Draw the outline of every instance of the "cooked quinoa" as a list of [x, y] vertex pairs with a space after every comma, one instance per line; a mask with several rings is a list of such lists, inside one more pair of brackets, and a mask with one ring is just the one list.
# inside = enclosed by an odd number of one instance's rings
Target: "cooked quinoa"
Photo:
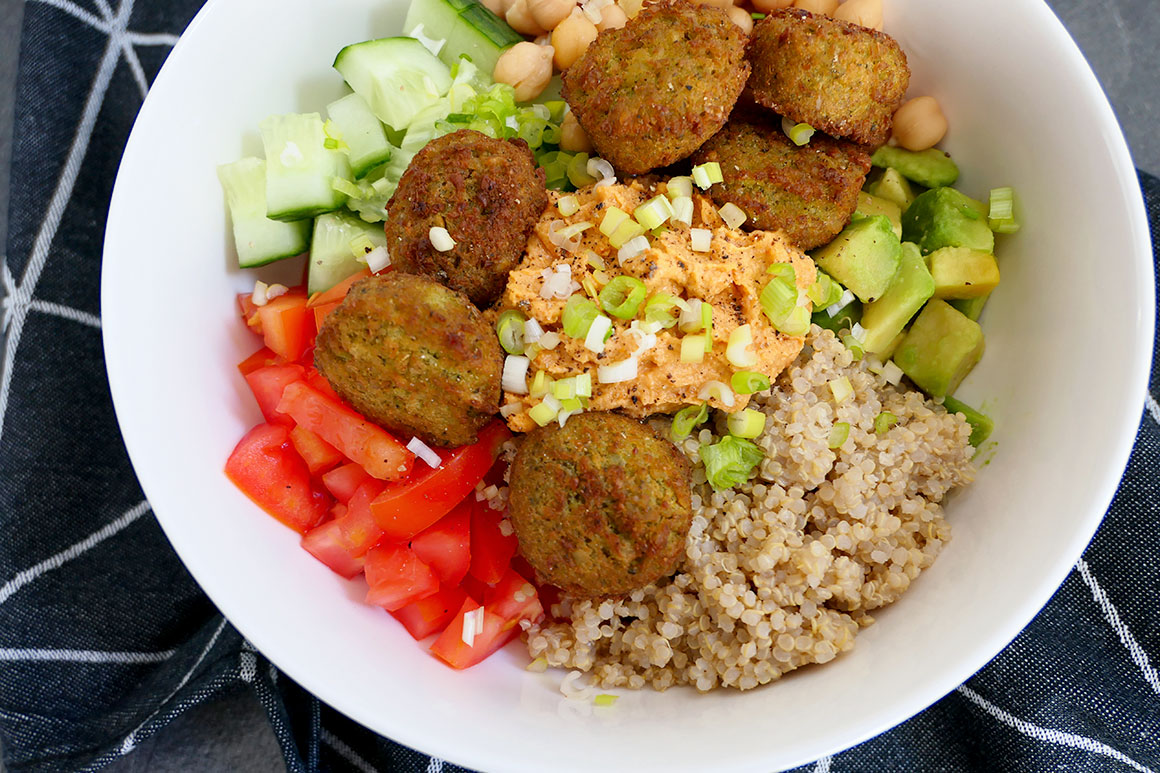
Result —
[[[912, 391], [890, 385], [859, 361], [830, 332], [814, 326], [801, 355], [768, 392], [757, 395], [750, 405], [768, 414], [767, 429], [757, 441], [767, 455], [748, 483], [720, 493], [708, 486], [698, 448], [726, 433], [724, 426], [694, 434], [680, 445], [693, 464], [693, 522], [678, 574], [619, 600], [563, 599], [552, 608], [552, 618], [529, 629], [528, 646], [532, 658], [544, 657], [551, 666], [588, 671], [599, 686], [663, 689], [688, 684], [703, 692], [721, 686], [751, 690], [803, 665], [828, 662], [853, 646], [858, 629], [874, 623], [868, 612], [896, 600], [922, 570], [930, 566], [951, 534], [939, 502], [950, 490], [974, 479], [968, 424]], [[848, 377], [854, 394], [837, 406], [829, 382]], [[850, 434], [838, 450], [827, 446], [835, 422], [849, 422]], [[897, 416], [899, 422], [881, 435], [874, 433], [875, 418], [885, 410]]]

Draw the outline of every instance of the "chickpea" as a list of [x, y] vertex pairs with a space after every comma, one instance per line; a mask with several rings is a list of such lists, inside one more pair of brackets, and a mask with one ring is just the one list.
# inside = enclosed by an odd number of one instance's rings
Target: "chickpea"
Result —
[[554, 61], [557, 69], [564, 71], [579, 58], [598, 35], [597, 27], [582, 13], [577, 10], [557, 25], [551, 33], [551, 39], [552, 45], [555, 50]]
[[596, 26], [599, 31], [603, 31], [607, 29], [618, 29], [624, 27], [627, 22], [627, 15], [623, 9], [618, 5], [614, 3], [604, 7], [601, 11], [601, 20]]
[[482, 0], [484, 6], [501, 18], [505, 16], [507, 11], [512, 3], [511, 0]]
[[493, 74], [493, 80], [499, 83], [505, 83], [514, 87], [516, 100], [520, 102], [529, 102], [541, 94], [552, 78], [552, 61], [554, 50], [551, 45], [541, 46], [526, 40], [516, 44], [502, 54], [497, 61]]
[[794, 7], [806, 10], [812, 13], [832, 16], [839, 6], [839, 0], [795, 0]]
[[576, 0], [527, 0], [528, 7], [532, 17], [538, 26], [545, 30], [554, 30], [560, 23], [566, 19], [576, 6]]
[[902, 147], [912, 151], [921, 151], [932, 147], [942, 140], [948, 129], [948, 122], [936, 99], [929, 96], [920, 96], [907, 101], [894, 113], [892, 135]]
[[748, 11], [742, 7], [732, 6], [727, 11], [729, 18], [747, 35], [751, 33], [753, 28], [753, 21], [752, 17]]
[[505, 20], [513, 29], [521, 34], [535, 37], [547, 31], [539, 26], [532, 15], [527, 0], [514, 0], [505, 14]]
[[836, 18], [869, 28], [881, 31], [883, 27], [883, 9], [882, 0], [845, 0], [832, 15]]
[[767, 14], [780, 9], [789, 7], [793, 4], [793, 0], [753, 0], [752, 3], [756, 11]]
[[585, 131], [580, 125], [573, 112], [569, 111], [564, 117], [561, 127], [560, 149], [569, 152], [591, 152], [593, 147]]

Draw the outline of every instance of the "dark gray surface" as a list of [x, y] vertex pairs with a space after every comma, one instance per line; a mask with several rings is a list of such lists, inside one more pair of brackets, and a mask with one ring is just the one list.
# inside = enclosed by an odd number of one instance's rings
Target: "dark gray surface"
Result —
[[[1160, 172], [1160, 75], [1160, 17], [1157, 0], [1110, 0], [1098, 4], [1088, 0], [1048, 0], [1077, 41], [1108, 92], [1123, 126], [1137, 166], [1159, 176]], [[279, 751], [261, 709], [252, 693], [237, 691], [190, 712], [154, 738], [140, 744], [132, 754], [107, 768], [118, 773], [167, 773], [171, 771], [246, 771], [256, 773], [285, 770]], [[12, 116], [12, 97], [22, 0], [0, 0], [0, 246], [5, 243], [8, 200], [8, 177]]]

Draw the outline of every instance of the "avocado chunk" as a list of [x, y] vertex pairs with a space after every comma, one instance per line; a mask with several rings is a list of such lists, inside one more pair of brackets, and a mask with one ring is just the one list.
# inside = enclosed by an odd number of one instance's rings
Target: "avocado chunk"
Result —
[[959, 413], [963, 414], [967, 422], [972, 427], [969, 444], [977, 448], [989, 437], [994, 428], [994, 422], [992, 418], [948, 395], [944, 400], [943, 405], [947, 412], [952, 414]]
[[928, 257], [930, 264], [930, 274], [933, 278], [935, 287], [934, 296], [945, 300], [956, 299], [969, 299], [987, 295], [999, 284], [1000, 276], [998, 265], [992, 254], [963, 247], [943, 247], [931, 253]]
[[970, 319], [977, 321], [990, 294], [988, 294], [968, 299], [958, 299], [949, 301], [951, 305]]
[[944, 397], [954, 391], [982, 356], [985, 347], [983, 334], [979, 325], [941, 299], [932, 299], [926, 305], [891, 358], [915, 385], [934, 398]]
[[852, 330], [854, 325], [860, 322], [863, 305], [855, 299], [831, 317], [825, 309], [814, 312], [811, 318], [812, 323], [838, 334], [844, 330]]
[[959, 177], [959, 169], [953, 160], [943, 151], [933, 148], [917, 152], [906, 150], [902, 148], [885, 145], [876, 150], [870, 159], [874, 166], [894, 169], [907, 179], [929, 188], [934, 188], [953, 185]]
[[859, 192], [857, 202], [855, 217], [868, 217], [880, 215], [885, 216], [889, 219], [896, 235], [901, 239], [902, 232], [901, 223], [902, 208], [894, 202], [865, 192]]
[[888, 217], [879, 215], [855, 220], [827, 245], [814, 251], [813, 256], [817, 264], [825, 271], [854, 293], [860, 301], [869, 302], [876, 300], [887, 290], [899, 266], [901, 253], [901, 246]]
[[887, 167], [879, 179], [870, 186], [867, 190], [870, 194], [894, 202], [904, 211], [911, 204], [916, 196], [909, 181], [893, 167]]
[[863, 307], [861, 324], [865, 331], [861, 343], [867, 353], [880, 353], [886, 350], [910, 320], [935, 291], [935, 283], [917, 246], [909, 242], [901, 244], [901, 259], [899, 269], [891, 285], [881, 298]]
[[917, 243], [924, 255], [944, 247], [965, 247], [993, 254], [994, 236], [987, 223], [985, 206], [953, 188], [936, 188], [919, 195], [902, 216], [903, 239]]

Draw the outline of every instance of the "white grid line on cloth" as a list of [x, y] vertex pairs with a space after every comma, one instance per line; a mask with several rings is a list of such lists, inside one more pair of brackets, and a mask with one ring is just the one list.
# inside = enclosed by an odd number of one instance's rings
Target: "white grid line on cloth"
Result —
[[1016, 717], [987, 700], [973, 690], [964, 685], [957, 688], [958, 692], [989, 715], [1026, 736], [1036, 740], [1098, 754], [1118, 761], [1142, 773], [1158, 773], [1110, 746], [1091, 738], [1041, 726]]
[[37, 2], [54, 8], [74, 17], [89, 26], [103, 33], [108, 34], [110, 29], [106, 21], [99, 19], [91, 13], [66, 0], [27, 0], [31, 2]]
[[93, 314], [64, 305], [37, 299], [33, 299], [28, 306], [30, 310], [55, 316], [100, 329], [102, 325], [100, 318]]
[[134, 45], [144, 45], [151, 46], [155, 45], [166, 46], [175, 46], [179, 39], [179, 36], [166, 33], [142, 33], [129, 31], [127, 34], [129, 41]]
[[24, 586], [48, 572], [56, 569], [121, 531], [142, 517], [150, 508], [147, 501], [142, 501], [125, 513], [89, 536], [66, 549], [17, 574], [14, 578], [0, 587], [0, 604], [2, 604]]
[[216, 643], [226, 625], [227, 621], [223, 616], [216, 630], [195, 661], [179, 682], [167, 696], [158, 704], [158, 708], [154, 711], [123, 739], [120, 751], [122, 756], [132, 751], [136, 746], [137, 741], [136, 734], [161, 711], [186, 684]]
[[813, 768], [812, 773], [830, 773], [831, 765], [833, 760], [832, 756], [827, 756], [818, 760]]
[[431, 757], [426, 769], [426, 773], [443, 773], [444, 767], [444, 760], [439, 758]]
[[323, 743], [329, 746], [344, 759], [363, 773], [378, 773], [377, 769], [359, 755], [348, 745], [327, 729], [321, 728], [320, 737]]
[[1160, 406], [1150, 392], [1146, 396], [1146, 407], [1152, 418], [1160, 426]]
[[[133, 76], [137, 83], [142, 99], [146, 98], [149, 88], [149, 84], [140, 61], [126, 31], [126, 34], [122, 36], [121, 50]], [[114, 17], [113, 11], [105, 0], [95, 0], [105, 20], [111, 24]]]
[[178, 651], [174, 649], [156, 652], [101, 651], [87, 650], [26, 649], [0, 649], [0, 662], [67, 662], [91, 664], [145, 664], [163, 662], [171, 658]]
[[1160, 674], [1150, 663], [1147, 655], [1122, 619], [1113, 603], [1096, 579], [1085, 559], [1080, 559], [1076, 566], [1081, 576], [1108, 623], [1116, 633], [1119, 639], [1128, 652], [1132, 661], [1140, 670], [1145, 680], [1158, 695], [1160, 695]]

